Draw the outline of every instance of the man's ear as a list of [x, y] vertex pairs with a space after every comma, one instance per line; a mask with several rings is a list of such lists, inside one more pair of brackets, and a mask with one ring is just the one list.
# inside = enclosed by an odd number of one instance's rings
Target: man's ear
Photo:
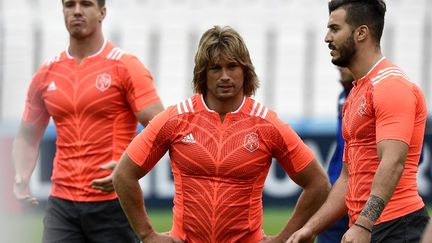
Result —
[[370, 31], [368, 27], [369, 26], [364, 25], [360, 25], [355, 31], [355, 37], [354, 35], [355, 40], [359, 41], [360, 42], [364, 41], [370, 35]]
[[100, 9], [100, 13], [99, 22], [101, 23], [104, 19], [106, 16], [106, 8], [105, 6]]

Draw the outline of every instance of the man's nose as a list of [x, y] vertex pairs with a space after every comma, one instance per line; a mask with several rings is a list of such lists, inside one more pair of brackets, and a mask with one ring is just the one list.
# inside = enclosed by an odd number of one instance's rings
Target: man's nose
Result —
[[228, 80], [230, 79], [229, 75], [228, 70], [227, 68], [222, 68], [221, 80]]

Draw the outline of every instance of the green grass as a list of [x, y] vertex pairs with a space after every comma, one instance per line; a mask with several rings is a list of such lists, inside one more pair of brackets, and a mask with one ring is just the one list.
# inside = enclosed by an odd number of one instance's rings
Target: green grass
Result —
[[[4, 213], [0, 215], [0, 243], [36, 243], [41, 242], [42, 228], [42, 212], [32, 212], [34, 213], [20, 214]], [[264, 220], [263, 224], [264, 230], [267, 235], [273, 235], [279, 232], [288, 220], [292, 212], [292, 208], [264, 208]], [[148, 212], [153, 225], [158, 232], [165, 232], [170, 230], [171, 226], [172, 213], [171, 210], [149, 210]], [[432, 214], [432, 208], [430, 205], [428, 208], [430, 216]]]
[[[31, 212], [33, 213], [21, 214], [4, 213], [0, 215], [0, 243], [33, 243], [41, 242], [42, 230], [42, 222], [43, 216], [42, 212]], [[265, 209], [263, 226], [266, 234], [271, 235], [276, 234], [285, 224], [291, 213], [291, 209], [287, 209], [269, 208], [270, 209]], [[171, 210], [157, 209], [159, 210], [148, 210], [152, 225], [159, 232], [165, 232], [170, 230], [171, 226], [172, 214]]]
[[[267, 235], [273, 235], [278, 233], [286, 223], [289, 218], [291, 214], [292, 210], [291, 208], [266, 208], [264, 211], [264, 219], [263, 226], [264, 230]], [[159, 232], [165, 232], [170, 230], [171, 228], [172, 212], [169, 210], [157, 209], [159, 210], [148, 210], [148, 212], [151, 222], [155, 229]]]

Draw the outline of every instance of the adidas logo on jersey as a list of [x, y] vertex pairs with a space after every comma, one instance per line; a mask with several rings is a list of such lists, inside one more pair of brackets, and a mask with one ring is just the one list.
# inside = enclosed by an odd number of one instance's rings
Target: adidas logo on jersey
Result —
[[193, 133], [189, 133], [189, 134], [185, 136], [182, 140], [183, 143], [196, 143], [196, 142], [192, 134]]
[[48, 87], [47, 90], [48, 91], [52, 91], [56, 90], [56, 86], [54, 82], [55, 81], [51, 81], [51, 82]]

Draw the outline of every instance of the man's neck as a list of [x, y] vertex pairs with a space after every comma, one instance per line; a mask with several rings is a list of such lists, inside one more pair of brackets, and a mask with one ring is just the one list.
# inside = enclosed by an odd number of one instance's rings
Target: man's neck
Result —
[[358, 50], [356, 55], [351, 63], [352, 64], [348, 67], [352, 73], [356, 81], [357, 80], [362, 78], [366, 75], [383, 56], [379, 47], [378, 47], [374, 49], [362, 50]]
[[94, 55], [95, 54], [101, 49], [104, 43], [104, 38], [102, 34], [103, 33], [96, 33], [93, 35], [82, 39], [78, 39], [71, 36], [68, 51], [70, 55], [78, 60], [79, 64], [83, 58]]
[[207, 106], [207, 107], [216, 112], [220, 115], [222, 121], [222, 123], [224, 119], [226, 114], [229, 113], [236, 111], [240, 107], [243, 102], [244, 96], [238, 96], [231, 99], [230, 100], [222, 101], [218, 99], [212, 98], [209, 99], [208, 95], [207, 97], [204, 97], [204, 100]]

